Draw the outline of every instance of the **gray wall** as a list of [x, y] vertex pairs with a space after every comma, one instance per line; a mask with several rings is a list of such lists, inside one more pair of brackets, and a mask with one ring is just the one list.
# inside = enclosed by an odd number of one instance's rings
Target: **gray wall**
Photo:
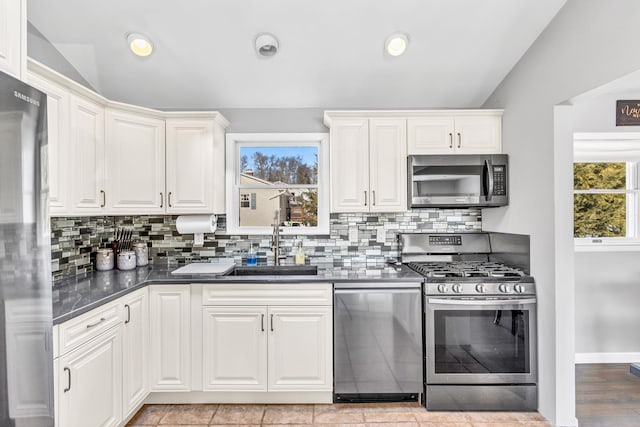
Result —
[[483, 227], [487, 229], [531, 235], [531, 269], [538, 285], [539, 411], [556, 425], [575, 425], [574, 330], [574, 303], [573, 276], [574, 262], [571, 223], [572, 202], [571, 157], [572, 145], [570, 133], [560, 133], [556, 128], [555, 114], [561, 111], [555, 105], [634, 71], [640, 69], [640, 55], [629, 55], [628, 44], [620, 41], [635, 39], [640, 11], [640, 3], [636, 0], [569, 0], [563, 8], [487, 101], [484, 107], [505, 109], [503, 120], [503, 143], [505, 152], [510, 155], [511, 185], [509, 207], [483, 211]]
[[27, 53], [29, 57], [49, 67], [65, 76], [90, 89], [95, 90], [71, 64], [45, 37], [37, 28], [28, 22], [27, 33]]
[[640, 303], [640, 256], [637, 252], [625, 253], [615, 252], [601, 253], [582, 253], [576, 253], [575, 261], [576, 301], [576, 353], [640, 352], [640, 311], [637, 307]]
[[262, 132], [266, 133], [277, 132], [303, 133], [306, 132], [328, 132], [328, 128], [324, 127], [323, 120], [324, 109], [316, 108], [304, 108], [300, 109], [223, 109], [219, 111], [229, 120], [230, 125], [227, 129], [227, 133], [243, 133]]
[[640, 126], [615, 126], [616, 108], [616, 100], [623, 100], [640, 99], [640, 76], [637, 77], [638, 86], [637, 88], [594, 96], [584, 100], [576, 101], [573, 108], [574, 122], [574, 128], [575, 132], [606, 132], [611, 133], [636, 132], [640, 132]]

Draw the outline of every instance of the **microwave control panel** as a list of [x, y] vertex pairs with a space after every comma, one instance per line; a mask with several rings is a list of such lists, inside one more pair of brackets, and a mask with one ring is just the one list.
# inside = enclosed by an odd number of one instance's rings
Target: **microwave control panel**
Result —
[[493, 175], [494, 183], [493, 194], [497, 196], [502, 196], [506, 195], [506, 167], [503, 165], [493, 166]]

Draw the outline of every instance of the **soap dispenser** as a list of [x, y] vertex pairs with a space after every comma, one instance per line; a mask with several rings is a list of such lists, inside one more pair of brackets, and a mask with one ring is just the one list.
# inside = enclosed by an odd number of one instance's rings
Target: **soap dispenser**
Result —
[[305, 263], [305, 255], [302, 248], [302, 241], [298, 241], [298, 248], [295, 257], [295, 264], [298, 265], [304, 265]]

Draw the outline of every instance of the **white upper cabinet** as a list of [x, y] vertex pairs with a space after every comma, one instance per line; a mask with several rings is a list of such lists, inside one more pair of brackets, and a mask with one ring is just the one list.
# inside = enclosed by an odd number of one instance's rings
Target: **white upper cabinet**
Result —
[[393, 118], [365, 119], [333, 119], [330, 130], [331, 170], [331, 212], [397, 212], [406, 211], [406, 120]]
[[49, 199], [50, 213], [53, 215], [70, 213], [71, 186], [70, 147], [69, 135], [70, 117], [70, 95], [68, 91], [60, 86], [38, 76], [31, 72], [27, 72], [27, 83], [47, 94], [47, 120], [48, 130], [47, 135], [48, 155]]
[[406, 119], [370, 119], [369, 124], [369, 183], [371, 194], [371, 198], [369, 210], [373, 212], [398, 212], [407, 210], [407, 166], [406, 141]]
[[104, 114], [104, 107], [85, 98], [72, 94], [70, 100], [70, 163], [73, 167], [71, 172], [72, 192], [70, 205], [72, 213], [83, 214], [98, 214], [105, 213], [107, 198], [105, 186], [105, 169]]
[[222, 141], [216, 141], [214, 134], [215, 123], [211, 120], [200, 120], [166, 119], [166, 171], [167, 213], [209, 213], [214, 212], [214, 198], [216, 186], [221, 186], [222, 181], [216, 181], [215, 179], [219, 172], [214, 169], [215, 142], [223, 146]]
[[26, 0], [0, 0], [0, 70], [12, 75], [17, 78], [23, 78], [26, 67]]
[[414, 118], [408, 118], [408, 154], [493, 154], [501, 152], [501, 122], [502, 112], [493, 110], [481, 111], [446, 115], [440, 112]]
[[108, 210], [114, 214], [164, 213], [166, 199], [164, 181], [165, 141], [165, 124], [163, 120], [134, 113], [108, 109], [106, 115], [106, 174], [108, 198]]
[[346, 119], [334, 121], [330, 129], [330, 170], [331, 212], [362, 212], [368, 210], [369, 172], [369, 131], [367, 119]]

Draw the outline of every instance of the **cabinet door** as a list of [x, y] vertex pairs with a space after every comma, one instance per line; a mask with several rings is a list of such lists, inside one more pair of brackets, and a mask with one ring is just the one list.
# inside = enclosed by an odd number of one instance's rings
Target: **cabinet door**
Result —
[[351, 119], [347, 120], [333, 120], [330, 131], [330, 168], [331, 212], [360, 212], [367, 211], [370, 197], [369, 190], [369, 135], [367, 119]]
[[164, 164], [165, 160], [165, 128], [163, 120], [115, 110], [107, 110], [106, 133], [106, 151], [107, 155], [106, 176], [108, 184], [108, 208], [111, 213], [119, 214], [163, 213], [165, 208]]
[[148, 393], [148, 373], [147, 369], [149, 340], [149, 325], [148, 290], [146, 288], [126, 296], [122, 300], [124, 317], [123, 328], [123, 418], [126, 418], [142, 404]]
[[223, 307], [213, 306], [203, 308], [204, 390], [224, 390], [267, 391], [267, 312], [266, 307]]
[[370, 183], [371, 199], [370, 212], [401, 212], [407, 210], [407, 166], [406, 143], [406, 119], [371, 119], [369, 123], [370, 135], [369, 142], [370, 164]]
[[26, 57], [26, 2], [21, 0], [0, 0], [0, 70], [12, 75], [17, 78], [22, 78], [22, 72], [24, 68], [24, 61]]
[[28, 73], [28, 83], [41, 90], [47, 94], [47, 119], [48, 129], [47, 133], [48, 147], [49, 206], [51, 215], [62, 215], [69, 214], [71, 210], [69, 206], [70, 194], [72, 183], [71, 177], [69, 141], [70, 95], [68, 91], [32, 73]]
[[72, 172], [72, 197], [71, 208], [75, 213], [82, 214], [104, 213], [107, 196], [105, 192], [104, 181], [104, 108], [93, 102], [75, 95], [71, 95], [70, 102], [70, 145]]
[[408, 119], [407, 124], [408, 133], [407, 148], [408, 155], [421, 154], [453, 154], [454, 150], [454, 142], [455, 136], [454, 121], [453, 117], [425, 117], [421, 118]]
[[121, 419], [122, 387], [122, 362], [120, 327], [114, 327], [94, 340], [59, 358], [58, 378], [59, 414], [58, 426], [68, 427], [82, 427], [93, 426], [97, 427], [118, 426]]
[[501, 152], [501, 116], [461, 116], [455, 118], [455, 149], [457, 154], [493, 154]]
[[333, 363], [332, 352], [332, 307], [269, 307], [268, 372], [269, 383], [268, 387], [270, 391], [323, 390], [332, 390], [333, 375], [332, 370]]
[[214, 123], [210, 120], [187, 120], [169, 119], [166, 123], [166, 144], [167, 156], [166, 169], [167, 213], [213, 213], [214, 185], [223, 185], [224, 181], [214, 181]]
[[159, 285], [149, 287], [150, 297], [150, 344], [151, 362], [150, 391], [190, 391], [190, 368], [191, 349], [190, 344], [190, 285]]

